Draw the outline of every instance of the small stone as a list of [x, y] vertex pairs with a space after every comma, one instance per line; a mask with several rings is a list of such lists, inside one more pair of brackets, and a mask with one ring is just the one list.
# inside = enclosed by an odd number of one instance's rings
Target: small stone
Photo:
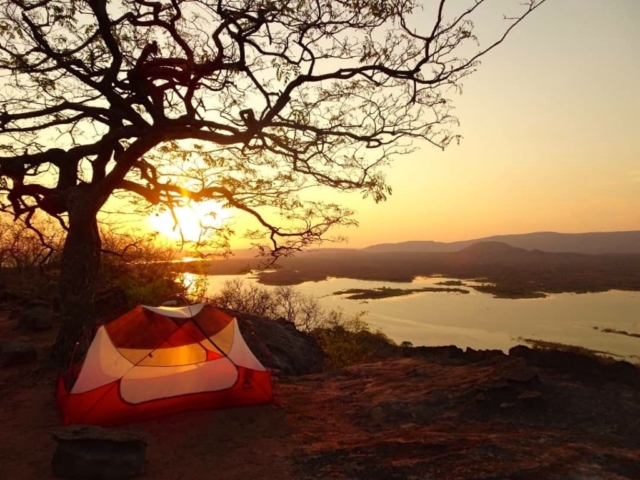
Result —
[[524, 400], [529, 399], [537, 399], [542, 398], [542, 394], [538, 391], [529, 390], [521, 393], [517, 398], [520, 399]]
[[407, 424], [402, 424], [400, 427], [401, 429], [406, 430], [412, 429], [416, 427], [418, 425], [414, 423], [405, 423]]
[[513, 403], [508, 402], [504, 402], [500, 404], [500, 408], [503, 409], [507, 409], [512, 408], [516, 405]]
[[518, 395], [517, 399], [523, 403], [530, 405], [539, 405], [543, 403], [543, 397], [541, 392], [533, 390], [528, 390], [523, 392]]
[[486, 395], [483, 393], [479, 393], [475, 396], [474, 400], [477, 402], [484, 402], [486, 399]]
[[380, 406], [377, 406], [370, 410], [370, 415], [373, 421], [380, 423], [386, 420], [386, 416], [383, 410]]
[[28, 331], [43, 331], [52, 328], [53, 324], [53, 311], [49, 308], [42, 306], [38, 306], [26, 309], [22, 314], [19, 321], [19, 327]]
[[56, 429], [51, 433], [58, 444], [52, 459], [52, 469], [54, 476], [74, 480], [127, 480], [143, 474], [145, 469], [146, 441], [144, 435], [139, 432], [110, 429], [87, 425], [75, 425]]

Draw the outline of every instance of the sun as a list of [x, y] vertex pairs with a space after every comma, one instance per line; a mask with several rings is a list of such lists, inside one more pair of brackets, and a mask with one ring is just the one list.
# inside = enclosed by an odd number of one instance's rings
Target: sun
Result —
[[228, 210], [223, 208], [220, 204], [214, 201], [199, 202], [189, 202], [183, 206], [174, 208], [178, 224], [168, 210], [150, 215], [147, 220], [151, 228], [169, 239], [179, 240], [182, 238], [187, 241], [195, 241], [199, 240], [203, 232], [203, 227], [221, 228], [229, 217]]

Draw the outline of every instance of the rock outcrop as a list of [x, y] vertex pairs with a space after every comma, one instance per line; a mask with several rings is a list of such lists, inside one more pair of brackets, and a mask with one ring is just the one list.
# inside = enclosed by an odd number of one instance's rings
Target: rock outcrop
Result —
[[426, 348], [413, 358], [390, 359], [383, 362], [359, 365], [338, 371], [293, 378], [291, 389], [281, 388], [289, 409], [297, 409], [288, 422], [296, 428], [299, 448], [295, 453], [298, 478], [313, 479], [335, 478], [371, 480], [410, 479], [456, 480], [461, 479], [512, 480], [623, 479], [640, 478], [640, 447], [636, 439], [640, 426], [640, 390], [627, 384], [604, 383], [597, 377], [570, 378], [558, 369], [532, 366], [522, 358], [489, 352], [462, 352], [459, 348]]
[[640, 387], [640, 369], [626, 361], [611, 361], [575, 352], [549, 349], [534, 349], [521, 345], [509, 349], [509, 356], [524, 359], [528, 365], [551, 369], [578, 377], [597, 378], [604, 381], [610, 381], [628, 384]]
[[277, 370], [286, 375], [300, 375], [320, 372], [323, 368], [324, 360], [324, 355], [316, 339], [312, 336], [298, 330], [294, 324], [283, 319], [277, 320], [229, 311], [227, 312], [239, 319], [240, 330], [249, 347], [259, 360], [266, 366]]

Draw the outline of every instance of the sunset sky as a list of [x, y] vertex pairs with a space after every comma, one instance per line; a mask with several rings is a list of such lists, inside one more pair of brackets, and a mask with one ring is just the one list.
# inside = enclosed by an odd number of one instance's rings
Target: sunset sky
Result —
[[359, 211], [360, 228], [349, 232], [350, 246], [415, 239], [450, 241], [506, 233], [541, 231], [572, 232], [630, 230], [640, 229], [640, 95], [637, 88], [640, 75], [640, 2], [633, 0], [552, 0], [542, 7], [514, 32], [508, 41], [486, 58], [479, 71], [466, 80], [464, 92], [457, 100], [457, 114], [461, 122], [460, 132], [464, 138], [460, 146], [452, 146], [444, 152], [428, 146], [395, 164], [387, 176], [395, 194], [384, 204], [356, 201], [348, 202]]
[[[540, 231], [576, 232], [630, 230], [640, 230], [640, 125], [637, 118], [640, 107], [638, 80], [640, 76], [640, 2], [632, 0], [550, 0], [522, 24], [503, 45], [489, 54], [478, 71], [465, 81], [463, 95], [454, 98], [456, 113], [461, 122], [458, 132], [464, 137], [460, 146], [452, 145], [444, 152], [428, 145], [421, 145], [416, 153], [399, 159], [386, 173], [395, 194], [385, 203], [377, 204], [354, 195], [333, 195], [331, 199], [356, 209], [360, 227], [343, 232], [349, 237], [348, 247], [361, 247], [377, 243], [410, 240], [454, 241], [498, 234]], [[500, 27], [499, 20], [480, 19], [488, 26]]]

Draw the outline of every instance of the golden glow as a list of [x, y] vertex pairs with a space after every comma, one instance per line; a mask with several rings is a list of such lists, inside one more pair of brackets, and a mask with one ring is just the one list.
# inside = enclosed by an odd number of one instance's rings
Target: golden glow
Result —
[[[458, 241], [497, 235], [545, 231], [572, 232], [640, 230], [640, 147], [637, 114], [640, 109], [637, 80], [640, 75], [640, 57], [637, 53], [640, 31], [635, 25], [640, 13], [640, 1], [612, 2], [569, 0], [560, 2], [548, 2], [487, 57], [478, 72], [464, 80], [464, 96], [451, 95], [462, 125], [454, 131], [464, 136], [461, 146], [451, 145], [444, 153], [430, 145], [415, 141], [415, 153], [395, 160], [392, 167], [384, 170], [394, 193], [387, 202], [377, 204], [356, 194], [346, 194], [324, 189], [321, 194], [305, 193], [305, 199], [339, 203], [355, 210], [360, 227], [333, 231], [329, 234], [348, 236], [348, 244], [325, 244], [331, 247], [359, 248], [378, 243], [414, 240]], [[258, 227], [246, 214], [234, 210], [235, 231]], [[157, 221], [163, 234], [177, 239], [170, 215], [164, 214]], [[503, 19], [480, 18], [488, 31], [501, 29]], [[238, 235], [232, 239], [234, 249], [249, 248], [251, 242]], [[594, 31], [599, 32], [597, 42], [592, 41]]]
[[203, 234], [204, 229], [209, 228], [220, 228], [229, 217], [229, 211], [222, 208], [221, 205], [214, 201], [201, 202], [203, 203], [190, 202], [183, 206], [174, 208], [175, 219], [171, 212], [167, 210], [162, 212], [156, 213], [148, 217], [148, 222], [151, 228], [169, 239], [179, 240], [183, 238], [187, 241], [197, 241]]

